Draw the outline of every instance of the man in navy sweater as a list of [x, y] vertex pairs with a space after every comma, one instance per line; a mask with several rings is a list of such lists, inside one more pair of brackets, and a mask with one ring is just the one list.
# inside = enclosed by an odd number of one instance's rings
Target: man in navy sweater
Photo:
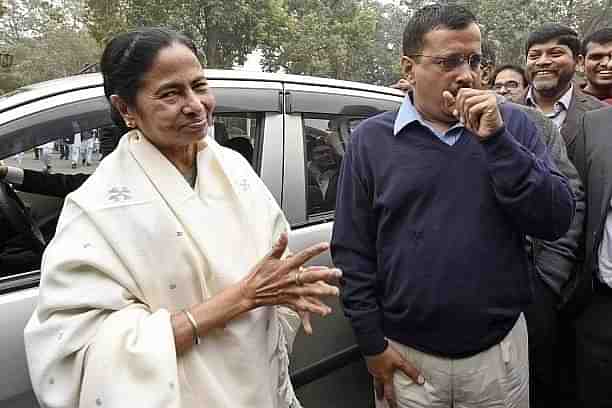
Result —
[[523, 311], [531, 300], [530, 262], [525, 250], [525, 235], [553, 241], [568, 231], [574, 212], [574, 200], [565, 177], [555, 169], [532, 121], [512, 104], [498, 105], [494, 93], [478, 88], [481, 46], [480, 32], [474, 16], [463, 7], [454, 5], [427, 6], [415, 13], [404, 30], [402, 70], [412, 89], [398, 112], [385, 113], [366, 120], [354, 132], [345, 154], [339, 179], [332, 251], [335, 264], [343, 270], [342, 302], [374, 381], [378, 407], [529, 407], [527, 337]]

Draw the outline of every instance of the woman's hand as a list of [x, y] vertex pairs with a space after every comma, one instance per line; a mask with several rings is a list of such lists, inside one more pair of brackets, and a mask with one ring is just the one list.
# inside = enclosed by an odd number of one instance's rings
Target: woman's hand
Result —
[[334, 285], [341, 276], [340, 270], [321, 266], [302, 267], [304, 263], [327, 250], [330, 246], [326, 243], [316, 244], [285, 259], [280, 259], [287, 247], [288, 239], [286, 234], [282, 234], [270, 253], [261, 260], [241, 283], [241, 292], [252, 308], [267, 305], [285, 305], [297, 311], [304, 319], [304, 327], [307, 333], [312, 331], [310, 325], [308, 313], [314, 313], [324, 316], [330, 313], [331, 309], [320, 298], [328, 296], [338, 296], [340, 290]]

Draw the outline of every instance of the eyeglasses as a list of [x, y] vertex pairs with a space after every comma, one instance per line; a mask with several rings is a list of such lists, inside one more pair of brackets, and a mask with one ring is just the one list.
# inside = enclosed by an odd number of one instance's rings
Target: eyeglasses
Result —
[[511, 81], [496, 83], [493, 86], [493, 87], [495, 91], [499, 91], [505, 88], [509, 90], [513, 90], [519, 88], [520, 84], [516, 81]]
[[467, 62], [471, 70], [475, 71], [481, 68], [481, 62], [483, 62], [482, 55], [474, 53], [467, 56], [459, 54], [451, 55], [447, 57], [438, 56], [434, 56], [419, 54], [414, 54], [411, 56], [417, 57], [421, 57], [430, 58], [434, 64], [441, 66], [445, 71], [451, 71], [461, 66]]

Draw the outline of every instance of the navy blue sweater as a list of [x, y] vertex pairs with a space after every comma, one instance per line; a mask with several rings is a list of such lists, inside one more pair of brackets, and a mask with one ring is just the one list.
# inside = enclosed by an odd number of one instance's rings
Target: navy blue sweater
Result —
[[343, 270], [342, 299], [345, 313], [350, 320], [362, 352], [366, 355], [378, 354], [386, 348], [385, 336], [406, 345], [428, 353], [455, 358], [473, 355], [501, 341], [513, 326], [521, 312], [531, 300], [531, 284], [524, 240], [525, 234], [550, 241], [561, 237], [569, 228], [574, 209], [573, 197], [564, 176], [555, 170], [533, 124], [524, 113], [509, 105], [501, 105], [505, 126], [484, 142], [466, 129], [455, 145], [449, 147], [416, 121], [408, 125], [395, 137], [393, 131], [396, 113], [388, 112], [366, 120], [354, 131], [344, 158], [339, 179], [334, 228], [331, 248], [334, 263]]

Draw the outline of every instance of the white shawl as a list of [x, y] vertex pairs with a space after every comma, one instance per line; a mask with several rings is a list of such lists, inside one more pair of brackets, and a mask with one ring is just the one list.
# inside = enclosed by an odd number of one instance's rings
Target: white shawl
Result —
[[299, 406], [288, 377], [288, 351], [300, 323], [298, 316], [284, 308], [267, 307], [254, 310], [205, 336], [202, 343], [177, 358], [170, 318], [171, 313], [204, 301], [241, 278], [265, 255], [288, 224], [273, 197], [245, 160], [236, 152], [222, 147], [209, 137], [197, 156], [198, 172], [195, 190], [190, 187], [175, 167], [137, 130], [123, 136], [116, 150], [104, 160], [84, 185], [67, 197], [54, 238], [43, 256], [39, 304], [25, 330], [26, 349], [33, 388], [42, 407], [113, 407], [182, 408], [203, 407], [262, 408]]

